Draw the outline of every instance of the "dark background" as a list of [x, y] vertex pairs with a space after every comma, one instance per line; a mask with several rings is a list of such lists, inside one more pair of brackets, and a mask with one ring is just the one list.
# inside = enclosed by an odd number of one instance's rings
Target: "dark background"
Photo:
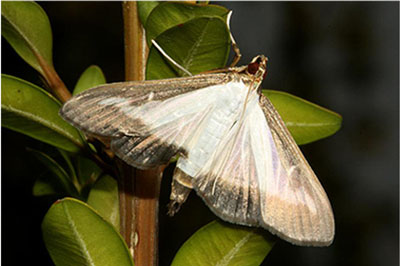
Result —
[[[263, 88], [286, 91], [338, 112], [343, 116], [343, 127], [335, 136], [301, 147], [328, 194], [335, 214], [336, 224], [336, 236], [332, 246], [325, 248], [307, 248], [294, 246], [280, 240], [265, 260], [264, 265], [398, 265], [399, 223], [399, 180], [398, 163], [399, 133], [399, 2], [341, 2], [335, 3], [245, 2], [222, 2], [221, 4], [234, 11], [231, 24], [232, 31], [243, 54], [242, 64], [246, 64], [256, 54], [266, 54], [269, 58], [269, 70]], [[54, 40], [53, 52], [56, 70], [69, 88], [73, 88], [80, 74], [91, 64], [97, 64], [102, 68], [109, 82], [123, 80], [123, 45], [121, 9], [120, 3], [56, 2], [40, 2], [51, 21]], [[2, 128], [2, 259], [3, 265], [53, 265], [41, 239], [40, 223], [53, 199], [32, 197], [31, 191], [34, 179], [43, 173], [43, 169], [31, 155], [27, 153], [25, 147], [43, 148], [43, 144], [17, 133]], [[175, 218], [166, 217], [170, 177], [166, 177], [163, 181], [160, 209], [160, 265], [169, 265], [180, 245], [195, 231], [215, 217], [193, 193]], [[33, 69], [23, 62], [2, 38], [2, 73], [11, 74], [41, 85], [42, 81]]]

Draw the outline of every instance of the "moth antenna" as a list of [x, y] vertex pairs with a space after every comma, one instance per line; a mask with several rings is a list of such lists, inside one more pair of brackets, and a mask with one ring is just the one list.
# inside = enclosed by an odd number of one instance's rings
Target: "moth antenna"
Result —
[[191, 73], [182, 66], [179, 64], [174, 60], [159, 46], [155, 40], [152, 40], [152, 43], [162, 55], [178, 68], [189, 76], [193, 76], [193, 74]]
[[232, 43], [232, 47], [235, 54], [234, 58], [233, 59], [231, 65], [230, 63], [230, 67], [234, 67], [238, 63], [242, 56], [242, 55], [240, 52], [240, 50], [231, 32], [230, 26], [230, 22], [233, 11], [232, 10], [228, 13], [226, 23], [227, 21], [227, 27], [229, 31], [230, 37]]

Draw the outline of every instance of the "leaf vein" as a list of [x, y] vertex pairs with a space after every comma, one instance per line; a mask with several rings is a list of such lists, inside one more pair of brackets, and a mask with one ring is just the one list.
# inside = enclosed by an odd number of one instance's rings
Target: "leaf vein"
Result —
[[188, 54], [188, 58], [183, 62], [183, 67], [188, 70], [192, 64], [194, 57], [194, 55], [197, 51], [199, 47], [201, 42], [203, 41], [205, 34], [207, 30], [208, 24], [209, 26], [210, 21], [208, 20], [206, 25], [204, 27], [200, 35], [197, 39], [196, 41], [190, 49]]
[[79, 243], [81, 247], [82, 248], [78, 249], [82, 254], [89, 264], [90, 265], [95, 265], [95, 264], [85, 243], [83, 239], [79, 233], [75, 224], [69, 212], [68, 207], [64, 204], [63, 208], [68, 219], [68, 224], [71, 226], [72, 232], [76, 238], [76, 239]]
[[236, 244], [219, 262], [215, 265], [218, 266], [225, 266], [229, 265], [231, 261], [240, 250], [249, 240], [254, 233], [253, 232], [249, 232], [239, 241]]

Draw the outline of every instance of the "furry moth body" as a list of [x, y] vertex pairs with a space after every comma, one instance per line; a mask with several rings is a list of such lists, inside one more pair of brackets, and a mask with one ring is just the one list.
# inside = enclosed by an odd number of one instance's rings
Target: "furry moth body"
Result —
[[142, 169], [146, 169], [168, 163], [173, 156], [180, 155], [173, 178], [171, 194], [170, 214], [174, 214], [185, 200], [192, 189], [201, 197], [212, 211], [223, 220], [242, 225], [262, 227], [294, 244], [308, 246], [327, 246], [332, 242], [334, 235], [334, 221], [333, 214], [327, 195], [270, 101], [261, 92], [260, 85], [266, 72], [267, 57], [256, 56], [248, 66], [232, 67], [219, 73], [198, 75], [190, 77], [138, 82], [126, 82], [102, 85], [83, 92], [66, 102], [59, 113], [63, 118], [86, 133], [111, 139], [111, 148], [115, 154], [132, 166]]

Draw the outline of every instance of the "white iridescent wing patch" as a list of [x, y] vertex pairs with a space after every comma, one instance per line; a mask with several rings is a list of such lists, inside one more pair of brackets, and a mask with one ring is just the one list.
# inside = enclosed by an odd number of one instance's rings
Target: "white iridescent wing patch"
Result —
[[[137, 132], [124, 132], [124, 137], [112, 141], [111, 146], [117, 155], [132, 165], [138, 167], [149, 164], [154, 166], [152, 154], [156, 150], [162, 150], [165, 146], [164, 154], [166, 155], [165, 162], [175, 155], [170, 152], [179, 152], [182, 157], [192, 158], [192, 152], [198, 155], [195, 161], [193, 160], [189, 161], [197, 171], [203, 164], [206, 160], [208, 155], [223, 137], [224, 132], [223, 128], [229, 127], [237, 116], [244, 99], [242, 95], [245, 88], [244, 84], [236, 82], [232, 82], [224, 85], [216, 85], [205, 88], [170, 98], [164, 101], [154, 101], [138, 106], [121, 109], [124, 114], [140, 121], [147, 128], [141, 132], [146, 132], [146, 138], [141, 138], [137, 141], [131, 138], [137, 136]], [[149, 148], [151, 143], [157, 146], [153, 149]], [[202, 146], [201, 150], [192, 147]], [[176, 147], [177, 151], [172, 149], [170, 147]], [[203, 146], [206, 142], [209, 146]], [[194, 171], [188, 171], [189, 174]]]
[[[221, 142], [213, 149], [210, 158], [201, 170], [193, 179], [193, 187], [215, 213], [224, 220], [246, 225], [259, 225], [258, 221], [260, 212], [260, 191], [258, 190], [259, 182], [257, 172], [256, 161], [260, 159], [255, 156], [251, 141], [251, 124], [257, 121], [248, 121], [254, 117], [251, 113], [258, 104], [258, 95], [254, 90], [249, 98], [243, 118], [238, 117], [236, 121], [225, 135]], [[259, 132], [257, 134], [265, 134], [268, 132]], [[178, 163], [178, 166], [184, 173], [186, 169], [181, 169]], [[240, 111], [243, 112], [243, 105]]]
[[223, 93], [232, 93], [232, 97], [226, 97], [219, 93], [208, 93], [213, 99], [213, 109], [208, 116], [206, 121], [202, 121], [202, 127], [198, 129], [192, 137], [193, 138], [188, 139], [185, 148], [190, 151], [187, 156], [183, 157], [178, 160], [177, 167], [183, 170], [188, 175], [192, 177], [197, 176], [200, 170], [204, 169], [206, 162], [209, 161], [216, 148], [231, 130], [232, 125], [237, 121], [241, 113], [244, 102], [248, 89], [242, 82], [230, 82], [220, 87], [219, 89]]

